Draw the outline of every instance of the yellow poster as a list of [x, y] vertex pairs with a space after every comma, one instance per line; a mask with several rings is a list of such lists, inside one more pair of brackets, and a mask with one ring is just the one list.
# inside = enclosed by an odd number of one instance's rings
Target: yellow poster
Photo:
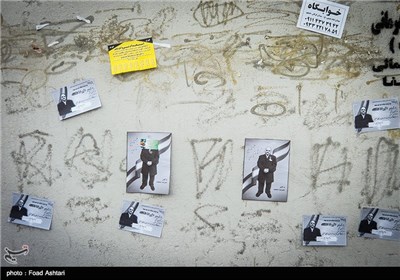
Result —
[[154, 47], [151, 37], [143, 40], [137, 40], [125, 42], [108, 46], [108, 51], [110, 59], [111, 71], [113, 75], [128, 72], [144, 70], [158, 67], [157, 66]]

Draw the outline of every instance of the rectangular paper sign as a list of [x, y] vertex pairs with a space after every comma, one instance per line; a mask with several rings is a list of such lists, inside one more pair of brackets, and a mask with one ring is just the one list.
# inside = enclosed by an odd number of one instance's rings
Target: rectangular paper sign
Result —
[[346, 246], [347, 244], [346, 221], [346, 217], [342, 216], [314, 215], [303, 215], [303, 233], [302, 238], [303, 242], [303, 246]]
[[389, 99], [366, 100], [354, 102], [353, 105], [354, 125], [357, 132], [367, 132], [400, 128], [399, 104], [398, 99], [394, 98], [387, 98]]
[[122, 212], [119, 221], [119, 225], [120, 229], [124, 230], [152, 236], [157, 237], [161, 237], [163, 227], [164, 219], [164, 209], [159, 207], [148, 205], [143, 204], [135, 201], [129, 201], [123, 200]]
[[172, 137], [171, 133], [157, 132], [127, 132], [127, 156], [126, 165], [127, 163], [126, 191], [130, 193], [135, 192], [157, 194], [169, 194], [170, 174], [171, 152], [171, 141]]
[[51, 225], [53, 212], [53, 202], [46, 199], [34, 197], [27, 195], [19, 193], [13, 193], [12, 200], [12, 205], [8, 220], [8, 222], [33, 227], [49, 230]]
[[344, 5], [333, 2], [322, 0], [303, 0], [301, 11], [299, 17], [297, 24], [297, 27], [322, 34], [338, 38], [341, 38], [344, 28], [349, 7]]
[[129, 41], [117, 44], [109, 45], [108, 50], [110, 60], [111, 68], [112, 75], [129, 72], [149, 69], [157, 67], [155, 52], [153, 43], [151, 38], [145, 38], [147, 39]]
[[396, 210], [383, 209], [377, 208], [363, 207], [361, 210], [361, 214], [359, 226], [358, 228], [359, 236], [374, 238], [390, 240], [400, 241], [400, 211]]
[[257, 139], [245, 138], [245, 149], [243, 170], [242, 191], [242, 200], [254, 200], [277, 201], [283, 202], [287, 201], [288, 188], [289, 166], [290, 140]]
[[71, 85], [65, 86], [56, 91], [52, 92], [53, 99], [57, 104], [58, 111], [60, 121], [86, 112], [101, 107], [101, 103], [93, 80], [88, 79], [88, 80], [81, 81]]

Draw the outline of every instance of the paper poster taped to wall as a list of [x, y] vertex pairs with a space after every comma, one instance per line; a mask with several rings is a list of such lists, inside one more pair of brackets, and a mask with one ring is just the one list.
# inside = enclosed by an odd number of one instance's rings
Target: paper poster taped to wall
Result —
[[283, 202], [287, 201], [288, 191], [289, 158], [290, 146], [290, 140], [256, 139], [245, 138], [245, 150], [243, 170], [242, 193], [242, 199], [247, 200], [254, 200], [277, 201]]
[[126, 184], [127, 192], [135, 192], [157, 194], [169, 194], [170, 177], [171, 145], [172, 133], [154, 132], [127, 132], [127, 175]]
[[164, 219], [164, 209], [156, 206], [146, 205], [136, 201], [128, 201], [124, 200], [123, 202], [122, 209], [119, 221], [119, 225], [120, 229], [124, 230], [152, 236], [157, 237], [161, 237], [163, 227]]
[[303, 215], [303, 227], [302, 242], [303, 246], [347, 246], [346, 216], [343, 216], [313, 215]]
[[110, 45], [108, 47], [108, 51], [110, 60], [111, 68], [112, 75], [129, 72], [144, 70], [158, 67], [157, 66], [155, 52], [153, 43], [152, 38], [148, 38], [140, 40], [136, 40]]
[[56, 91], [52, 92], [53, 99], [56, 102], [59, 115], [59, 119], [62, 120], [84, 113], [101, 107], [101, 103], [93, 80], [88, 79], [71, 85], [65, 86]]
[[322, 0], [303, 0], [299, 18], [298, 17], [297, 27], [322, 34], [338, 38], [341, 38], [344, 28], [349, 8], [348, 6], [343, 5], [333, 2]]
[[399, 102], [397, 98], [387, 98], [389, 99], [366, 100], [354, 102], [353, 105], [354, 124], [357, 132], [368, 132], [400, 128]]
[[20, 193], [13, 193], [12, 198], [12, 205], [10, 213], [8, 218], [8, 222], [22, 225], [44, 229], [49, 230], [51, 225], [53, 212], [53, 202], [43, 198], [32, 197], [32, 196]]
[[359, 226], [358, 228], [359, 236], [374, 238], [390, 240], [400, 241], [400, 211], [396, 210], [382, 209], [378, 208], [364, 207], [361, 210], [361, 214]]

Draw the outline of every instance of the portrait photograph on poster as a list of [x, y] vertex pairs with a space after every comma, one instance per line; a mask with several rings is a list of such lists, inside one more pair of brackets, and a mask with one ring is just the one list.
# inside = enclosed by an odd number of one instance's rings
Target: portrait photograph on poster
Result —
[[385, 209], [366, 207], [362, 207], [360, 215], [360, 220], [358, 228], [358, 232], [360, 237], [365, 237], [381, 239], [400, 241], [400, 211], [396, 210]]
[[141, 203], [137, 201], [130, 201], [124, 200], [123, 203], [121, 213], [119, 220], [119, 228], [123, 230], [142, 234], [157, 237], [161, 237], [164, 221], [164, 216], [165, 212], [164, 209], [156, 206], [146, 205]]
[[52, 92], [53, 99], [57, 106], [59, 117], [60, 120], [64, 120], [72, 117], [101, 107], [101, 103], [93, 80], [88, 79], [66, 86], [62, 87], [57, 90]]
[[261, 139], [245, 138], [242, 190], [242, 200], [254, 200], [271, 201], [286, 202], [288, 194], [289, 157], [290, 149], [290, 140]]
[[27, 226], [34, 227], [42, 229], [49, 230], [51, 225], [53, 212], [53, 202], [43, 198], [32, 197], [32, 196], [20, 193], [13, 193], [12, 198], [12, 205], [8, 219], [8, 222]]
[[388, 99], [366, 100], [354, 102], [353, 103], [354, 126], [357, 132], [368, 132], [400, 128], [399, 102], [397, 98], [386, 98]]
[[127, 132], [127, 158], [126, 163], [127, 167], [126, 190], [129, 193], [169, 194], [170, 176], [171, 152], [171, 146], [172, 134], [163, 132]]
[[303, 230], [302, 237], [302, 246], [347, 246], [346, 216], [319, 215], [303, 215], [302, 230]]

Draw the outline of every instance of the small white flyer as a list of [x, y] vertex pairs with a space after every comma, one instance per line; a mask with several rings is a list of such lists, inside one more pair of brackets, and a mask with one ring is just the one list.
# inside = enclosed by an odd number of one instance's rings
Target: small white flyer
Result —
[[392, 129], [396, 129], [400, 128], [399, 102], [397, 98], [386, 98], [388, 99], [365, 100], [353, 102], [353, 106], [354, 126], [357, 132], [370, 132], [375, 131]]
[[164, 221], [164, 209], [156, 206], [146, 205], [141, 203], [137, 201], [128, 201], [124, 200], [123, 202], [122, 209], [119, 221], [119, 228], [123, 230], [129, 231], [152, 236], [157, 237], [161, 237]]
[[303, 246], [347, 246], [347, 233], [346, 229], [347, 225], [347, 220], [345, 216], [321, 215], [316, 214], [314, 215], [303, 215], [303, 229], [302, 242]]
[[393, 209], [384, 209], [368, 207], [362, 207], [360, 215], [360, 221], [358, 229], [359, 235], [361, 237], [365, 237], [381, 239], [389, 240], [400, 241], [400, 211]]
[[66, 86], [59, 88], [59, 90], [52, 92], [53, 98], [57, 105], [58, 112], [60, 121], [86, 112], [101, 107], [101, 103], [93, 80], [87, 79], [89, 80], [84, 80], [71, 85]]
[[348, 6], [342, 5], [337, 3], [324, 0], [303, 0], [302, 6], [297, 24], [297, 27], [322, 34], [330, 36], [337, 38], [341, 38], [344, 28], [349, 8]]
[[44, 229], [49, 230], [51, 225], [53, 213], [53, 202], [43, 198], [32, 197], [32, 196], [20, 193], [13, 193], [12, 200], [12, 205], [8, 219], [8, 222], [22, 225]]

